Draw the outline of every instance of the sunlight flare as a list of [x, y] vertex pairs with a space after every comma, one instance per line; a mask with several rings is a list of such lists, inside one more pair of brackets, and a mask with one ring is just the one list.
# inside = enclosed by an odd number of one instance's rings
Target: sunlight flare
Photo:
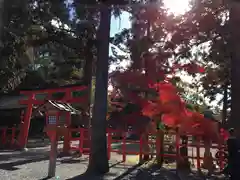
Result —
[[173, 14], [176, 16], [182, 15], [187, 12], [190, 8], [189, 4], [190, 2], [190, 0], [163, 0], [165, 8], [168, 9], [168, 13]]

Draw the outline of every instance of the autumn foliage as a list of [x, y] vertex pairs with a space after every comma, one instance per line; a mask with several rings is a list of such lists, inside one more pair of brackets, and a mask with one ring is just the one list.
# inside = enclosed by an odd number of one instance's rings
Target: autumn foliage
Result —
[[175, 87], [169, 82], [161, 82], [156, 85], [158, 93], [157, 101], [153, 102], [148, 102], [143, 108], [143, 114], [154, 119], [157, 117], [162, 119], [160, 120], [167, 126], [171, 128], [178, 129], [178, 132], [182, 135], [188, 134], [195, 135], [200, 135], [213, 140], [216, 141], [219, 139], [218, 123], [209, 119], [204, 118], [204, 117], [201, 113], [191, 111], [187, 109], [184, 101], [180, 97]]
[[[130, 70], [123, 72], [116, 72], [112, 78], [113, 86], [119, 89], [126, 102], [129, 102], [137, 104], [141, 107], [143, 115], [149, 117], [153, 120], [157, 119], [160, 120], [167, 126], [174, 129], [178, 129], [179, 133], [183, 135], [187, 133], [189, 134], [205, 136], [205, 138], [209, 138], [213, 140], [219, 140], [218, 123], [209, 119], [204, 118], [202, 114], [188, 110], [185, 103], [181, 98], [176, 87], [172, 84], [168, 75], [163, 69], [153, 70], [152, 65], [151, 70], [147, 69], [146, 72], [136, 71]], [[204, 68], [192, 63], [183, 65], [175, 64], [172, 68], [168, 73], [173, 73], [180, 68], [189, 72], [190, 73], [204, 73]]]

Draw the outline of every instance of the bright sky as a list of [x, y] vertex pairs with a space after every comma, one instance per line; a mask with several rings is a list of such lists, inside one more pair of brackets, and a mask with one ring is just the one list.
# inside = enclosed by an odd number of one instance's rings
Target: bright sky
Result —
[[[115, 35], [115, 34], [120, 32], [124, 29], [129, 29], [131, 27], [131, 23], [129, 19], [130, 18], [130, 14], [127, 12], [123, 12], [120, 17], [121, 18], [116, 18], [113, 16], [112, 15], [111, 22], [111, 28], [110, 35], [111, 37]], [[110, 72], [111, 71], [115, 70], [118, 65], [112, 65], [108, 68], [110, 68]], [[128, 64], [128, 62], [126, 61], [120, 64], [121, 67], [125, 68]], [[110, 44], [110, 50], [109, 48], [110, 55], [112, 54], [111, 49], [112, 46], [114, 46]]]
[[167, 8], [169, 13], [172, 13], [177, 16], [178, 15], [184, 14], [185, 12], [189, 10], [189, 4], [190, 0], [163, 0], [165, 7]]

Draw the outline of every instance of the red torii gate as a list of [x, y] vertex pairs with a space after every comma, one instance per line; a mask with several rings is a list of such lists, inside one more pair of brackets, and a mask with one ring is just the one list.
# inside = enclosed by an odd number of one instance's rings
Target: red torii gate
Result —
[[[26, 146], [28, 138], [28, 134], [29, 130], [31, 117], [32, 115], [33, 105], [40, 105], [44, 104], [46, 99], [51, 101], [52, 94], [62, 92], [60, 93], [65, 93], [64, 97], [60, 100], [61, 102], [70, 103], [84, 103], [88, 99], [86, 96], [80, 97], [74, 97], [72, 96], [72, 92], [82, 91], [87, 89], [87, 86], [82, 85], [82, 86], [63, 87], [50, 89], [29, 90], [24, 91], [20, 91], [20, 94], [28, 96], [28, 100], [20, 100], [19, 103], [27, 105], [26, 112], [25, 110], [23, 121], [20, 128], [20, 131], [18, 139], [20, 148], [24, 148]], [[38, 100], [34, 97], [38, 94], [47, 94], [47, 98], [44, 100]]]

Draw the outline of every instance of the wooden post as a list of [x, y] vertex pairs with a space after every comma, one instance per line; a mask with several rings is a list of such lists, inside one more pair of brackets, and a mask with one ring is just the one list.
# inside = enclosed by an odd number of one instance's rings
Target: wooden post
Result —
[[197, 145], [196, 149], [197, 157], [197, 168], [199, 172], [200, 170], [201, 165], [200, 160], [200, 142], [201, 140], [199, 136], [197, 136]]
[[126, 150], [127, 152], [126, 145], [126, 132], [124, 131], [122, 135], [123, 136], [123, 140], [122, 151], [123, 156], [122, 157], [123, 162], [127, 161], [126, 160], [126, 152], [127, 154]]
[[17, 128], [13, 127], [12, 127], [11, 131], [12, 129], [11, 138], [11, 146], [14, 146], [15, 142], [16, 129]]
[[203, 167], [207, 169], [209, 172], [210, 173], [212, 173], [214, 165], [213, 163], [213, 159], [211, 151], [211, 140], [207, 139], [205, 139], [204, 142], [204, 146], [205, 150], [204, 154]]
[[84, 134], [83, 136], [84, 132], [84, 128], [80, 128], [80, 135], [79, 146], [79, 150], [80, 154], [83, 154], [83, 146]]
[[72, 113], [68, 112], [66, 114], [66, 123], [67, 133], [65, 133], [64, 137], [64, 141], [63, 152], [65, 153], [69, 153], [70, 149], [70, 134], [69, 129], [71, 122], [71, 114]]
[[140, 131], [140, 139], [139, 141], [140, 147], [139, 160], [140, 164], [143, 160], [143, 143], [142, 138], [142, 134]]
[[7, 135], [7, 128], [3, 128], [2, 131], [2, 143], [4, 146], [7, 142], [7, 138], [6, 140], [7, 136], [6, 133]]
[[154, 126], [153, 132], [154, 130], [156, 133], [156, 141], [157, 155], [156, 153], [157, 164], [161, 167], [163, 163], [164, 155], [164, 133], [165, 133], [163, 129], [160, 128], [160, 126], [161, 120], [157, 119], [154, 120], [155, 123], [151, 126]]
[[240, 4], [239, 0], [230, 0], [229, 2], [228, 0], [229, 16], [228, 28], [229, 34], [229, 39], [228, 46], [230, 49], [231, 56], [230, 57], [231, 63], [230, 61], [231, 68], [230, 66], [231, 73], [230, 71], [231, 78], [230, 76], [231, 86], [231, 113], [229, 121], [229, 125], [230, 127], [234, 127], [236, 129], [240, 129], [240, 115], [239, 110], [240, 94], [239, 96], [240, 89], [240, 85], [239, 81], [240, 73], [239, 69], [240, 63], [240, 53], [239, 48], [240, 50], [240, 44], [239, 40], [240, 36], [239, 30], [240, 26], [240, 18], [239, 14], [240, 8]]
[[223, 170], [224, 168], [224, 156], [223, 151], [224, 153], [223, 145], [222, 141], [219, 142], [218, 151], [220, 152], [219, 155], [219, 162], [220, 170]]
[[107, 129], [107, 137], [108, 141], [107, 139], [108, 149], [108, 158], [110, 161], [111, 155], [111, 151], [112, 137], [112, 133], [110, 129]]
[[161, 155], [161, 134], [159, 133], [161, 133], [159, 129], [157, 129], [156, 134], [156, 157], [158, 165], [161, 165], [161, 158], [162, 160]]
[[51, 132], [51, 136], [53, 137], [50, 137], [51, 143], [51, 148], [50, 153], [49, 164], [48, 173], [48, 177], [50, 177], [50, 178], [55, 176], [56, 171], [56, 167], [57, 151], [57, 129], [53, 130], [55, 131], [52, 130], [50, 130], [54, 132]]
[[148, 137], [149, 139], [148, 131], [145, 131], [142, 135], [143, 150], [143, 155], [144, 153], [143, 158], [144, 161], [148, 161], [150, 157], [149, 155], [150, 151], [149, 144], [148, 145], [149, 142]]
[[[178, 129], [176, 132], [176, 158], [178, 161], [181, 155], [180, 152], [180, 136], [178, 132]], [[183, 157], [184, 159], [189, 157]]]
[[31, 117], [32, 113], [33, 105], [32, 101], [33, 103], [35, 96], [36, 95], [32, 93], [32, 94], [29, 95], [29, 97], [27, 107], [26, 113], [24, 115], [24, 121], [21, 128], [19, 135], [19, 140], [20, 146], [21, 148], [25, 148], [27, 144], [28, 138], [28, 136], [29, 130]]

